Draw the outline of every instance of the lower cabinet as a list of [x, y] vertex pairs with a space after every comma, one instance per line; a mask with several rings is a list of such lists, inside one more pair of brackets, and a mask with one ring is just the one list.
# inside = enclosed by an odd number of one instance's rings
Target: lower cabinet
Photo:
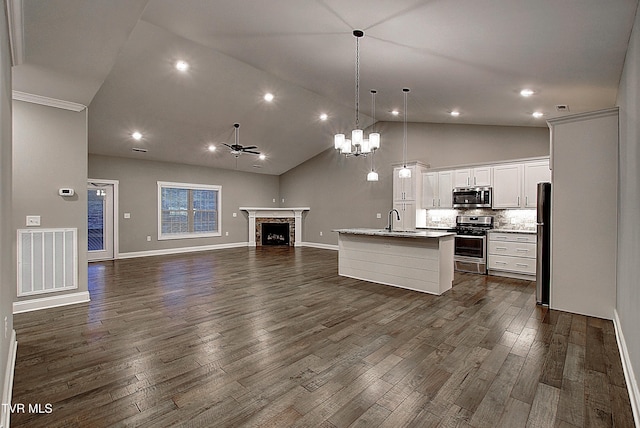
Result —
[[523, 279], [534, 280], [536, 273], [536, 235], [531, 233], [526, 233], [490, 231], [488, 234], [488, 261], [487, 265], [489, 274]]
[[410, 230], [415, 230], [417, 221], [416, 208], [416, 203], [413, 201], [406, 201], [402, 202], [394, 202], [393, 208], [399, 211], [400, 220], [398, 222], [394, 216], [394, 230], [399, 230], [403, 231]]

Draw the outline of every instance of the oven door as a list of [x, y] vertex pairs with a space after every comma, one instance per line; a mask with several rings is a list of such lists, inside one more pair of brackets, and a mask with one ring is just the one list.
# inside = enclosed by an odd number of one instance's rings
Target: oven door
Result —
[[454, 267], [456, 271], [467, 272], [481, 274], [486, 274], [486, 236], [456, 235], [454, 247]]
[[469, 258], [484, 260], [485, 258], [485, 236], [460, 235], [456, 235], [455, 238], [454, 252], [455, 256]]

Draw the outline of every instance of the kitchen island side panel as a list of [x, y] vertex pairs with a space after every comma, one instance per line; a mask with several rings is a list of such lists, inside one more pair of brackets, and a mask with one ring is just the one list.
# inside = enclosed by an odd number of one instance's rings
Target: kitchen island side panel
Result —
[[448, 236], [437, 238], [421, 239], [345, 234], [341, 233], [339, 237], [339, 275], [433, 294], [440, 294], [451, 288], [453, 279], [453, 236]]

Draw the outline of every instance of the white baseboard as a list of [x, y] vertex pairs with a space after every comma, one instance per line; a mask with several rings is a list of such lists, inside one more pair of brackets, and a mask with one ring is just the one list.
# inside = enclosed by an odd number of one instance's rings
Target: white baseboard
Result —
[[[14, 373], [17, 350], [17, 343], [15, 330], [12, 330], [9, 346], [9, 351], [5, 373], [2, 397], [2, 404], [10, 404], [12, 401], [12, 393]], [[0, 427], [10, 427], [10, 414], [9, 407], [3, 405], [0, 414]]]
[[214, 250], [222, 249], [246, 247], [248, 246], [248, 242], [238, 242], [236, 243], [218, 244], [212, 245], [189, 247], [173, 248], [169, 249], [153, 250], [133, 252], [121, 253], [118, 254], [118, 259], [125, 259], [143, 257], [148, 257], [162, 255], [167, 255]]
[[13, 303], [13, 313], [15, 314], [63, 306], [81, 303], [89, 302], [90, 298], [89, 291], [81, 292], [51, 296], [40, 298], [18, 301]]
[[614, 326], [618, 345], [621, 357], [624, 373], [634, 417], [636, 428], [640, 428], [640, 392], [635, 374], [632, 366], [625, 339], [621, 327], [621, 325], [617, 310], [614, 309]]
[[323, 249], [332, 250], [338, 251], [339, 248], [338, 245], [327, 244], [310, 242], [302, 242], [297, 246], [303, 247], [307, 247]]

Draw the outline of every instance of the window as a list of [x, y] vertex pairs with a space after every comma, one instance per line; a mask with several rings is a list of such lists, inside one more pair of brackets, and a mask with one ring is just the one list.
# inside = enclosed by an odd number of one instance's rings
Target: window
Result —
[[158, 182], [158, 240], [188, 238], [221, 236], [220, 217], [221, 186], [164, 182]]

